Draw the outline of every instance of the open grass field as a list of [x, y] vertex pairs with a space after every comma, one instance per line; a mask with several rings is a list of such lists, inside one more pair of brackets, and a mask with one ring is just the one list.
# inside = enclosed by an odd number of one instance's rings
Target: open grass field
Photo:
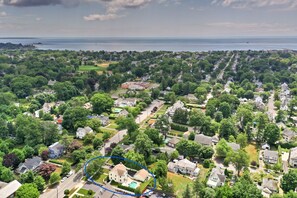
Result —
[[173, 182], [175, 194], [176, 194], [178, 198], [181, 198], [182, 196], [182, 194], [186, 188], [187, 185], [191, 186], [193, 183], [193, 181], [188, 178], [184, 177], [185, 176], [175, 174], [170, 172], [167, 173], [167, 178], [171, 180]]
[[245, 146], [245, 150], [248, 154], [250, 158], [250, 162], [255, 161], [258, 163], [259, 159], [259, 155], [258, 151], [256, 147], [257, 146], [253, 144], [249, 144], [246, 148]]

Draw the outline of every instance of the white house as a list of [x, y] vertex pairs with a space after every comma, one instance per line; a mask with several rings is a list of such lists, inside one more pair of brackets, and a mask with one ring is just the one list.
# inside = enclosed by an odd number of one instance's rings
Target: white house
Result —
[[114, 102], [116, 103], [114, 103], [116, 107], [122, 107], [120, 108], [129, 107], [134, 107], [137, 103], [137, 99], [135, 98], [119, 98]]
[[297, 147], [293, 148], [290, 150], [290, 152], [289, 163], [291, 167], [297, 167]]
[[76, 137], [80, 139], [83, 139], [84, 138], [86, 134], [91, 133], [93, 133], [93, 130], [89, 127], [88, 126], [83, 128], [79, 127], [76, 132]]
[[172, 105], [174, 106], [169, 107], [166, 112], [167, 115], [172, 117], [177, 109], [182, 109], [186, 110], [185, 106], [183, 102], [179, 100], [179, 101], [176, 102]]
[[219, 187], [224, 185], [226, 178], [226, 176], [224, 174], [224, 170], [219, 168], [218, 166], [217, 168], [213, 168], [211, 173], [209, 177], [207, 182], [207, 186], [212, 187], [210, 188], [214, 188]]
[[109, 180], [112, 180], [116, 182], [121, 183], [121, 184], [126, 182], [128, 178], [128, 172], [126, 167], [121, 163], [119, 164], [117, 164], [109, 173]]
[[179, 172], [183, 174], [187, 174], [193, 176], [197, 176], [199, 174], [200, 170], [195, 163], [192, 162], [186, 159], [184, 159], [174, 162], [169, 162], [167, 166], [169, 171], [172, 172], [176, 173]]

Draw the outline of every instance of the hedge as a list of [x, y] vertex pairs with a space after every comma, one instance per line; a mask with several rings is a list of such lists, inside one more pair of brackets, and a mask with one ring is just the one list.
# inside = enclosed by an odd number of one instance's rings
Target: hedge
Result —
[[184, 132], [188, 131], [188, 127], [187, 127], [177, 124], [172, 123], [171, 125], [171, 129], [179, 131]]
[[52, 159], [50, 160], [49, 161], [49, 162], [61, 165], [63, 165], [63, 162], [61, 162], [57, 160]]

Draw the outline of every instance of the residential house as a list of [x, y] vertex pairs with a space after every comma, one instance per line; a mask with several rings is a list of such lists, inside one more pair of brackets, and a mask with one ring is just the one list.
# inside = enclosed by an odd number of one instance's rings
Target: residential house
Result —
[[109, 117], [108, 116], [100, 115], [101, 116], [97, 115], [93, 115], [95, 116], [89, 115], [91, 116], [87, 116], [89, 120], [90, 119], [94, 119], [95, 118], [100, 119], [102, 127], [103, 126], [107, 126], [109, 123]]
[[226, 178], [225, 173], [224, 175], [224, 170], [218, 167], [214, 168], [213, 168], [207, 182], [207, 186], [212, 187], [210, 188], [214, 188], [219, 187], [224, 185]]
[[263, 191], [268, 194], [270, 194], [278, 192], [278, 181], [277, 181], [273, 179], [263, 178], [262, 185], [262, 191]]
[[174, 106], [169, 107], [166, 112], [167, 115], [171, 117], [172, 117], [177, 109], [182, 109], [187, 110], [185, 107], [184, 103], [183, 102], [179, 100], [179, 101], [176, 102], [172, 105]]
[[265, 108], [265, 104], [263, 102], [262, 98], [259, 96], [258, 95], [255, 99], [255, 103], [256, 107], [260, 110], [264, 110]]
[[289, 165], [292, 167], [297, 167], [297, 147], [293, 148], [290, 150], [289, 162]]
[[88, 110], [90, 110], [94, 107], [93, 106], [90, 102], [88, 102], [84, 104], [83, 107], [84, 108]]
[[126, 110], [124, 109], [118, 113], [118, 117], [122, 116], [123, 117], [127, 117], [129, 114], [130, 113]]
[[261, 148], [264, 150], [270, 150], [270, 145], [266, 143], [264, 144], [262, 144]]
[[208, 136], [206, 136], [203, 134], [197, 134], [196, 136], [195, 134], [195, 138], [194, 141], [202, 145], [207, 146], [212, 146], [212, 137]]
[[109, 122], [109, 117], [107, 116], [101, 115], [98, 117], [101, 121], [101, 125], [104, 126], [105, 126], [109, 125], [110, 121]]
[[49, 80], [48, 82], [48, 86], [52, 86], [58, 81], [55, 80], [51, 81], [53, 80]]
[[297, 135], [295, 132], [287, 128], [285, 128], [282, 133], [282, 135], [283, 139], [287, 142], [289, 142], [294, 139]]
[[30, 170], [32, 170], [32, 171], [38, 168], [43, 162], [41, 158], [36, 156], [35, 157], [27, 159], [26, 159], [24, 163], [21, 163], [16, 171], [16, 172], [21, 174], [25, 173]]
[[79, 127], [76, 132], [76, 137], [80, 139], [83, 139], [84, 138], [86, 134], [91, 133], [93, 133], [93, 129], [87, 126], [83, 128]]
[[275, 164], [279, 161], [278, 160], [279, 155], [277, 151], [265, 150], [263, 152], [263, 161], [268, 164]]
[[196, 101], [197, 103], [198, 99], [194, 94], [189, 94], [184, 97], [191, 102], [195, 103]]
[[238, 151], [240, 149], [240, 145], [236, 143], [230, 142], [232, 143], [227, 143], [228, 146], [232, 148], [233, 151]]
[[3, 182], [0, 188], [0, 197], [3, 198], [13, 198], [15, 196], [15, 192], [23, 185], [16, 180], [9, 182], [8, 184]]
[[132, 107], [136, 106], [137, 102], [137, 99], [135, 98], [120, 98], [116, 100], [114, 104], [117, 107], [125, 108], [126, 107]]
[[150, 174], [147, 170], [143, 169], [142, 169], [138, 171], [137, 172], [133, 177], [135, 180], [142, 182], [144, 182], [148, 180], [150, 176]]
[[121, 163], [119, 164], [117, 164], [109, 173], [109, 180], [112, 180], [119, 183], [125, 183], [127, 181], [128, 177], [128, 172], [126, 167]]
[[180, 139], [176, 137], [174, 137], [170, 139], [167, 144], [169, 147], [175, 148], [176, 144], [180, 142]]
[[183, 174], [187, 174], [193, 176], [197, 176], [199, 174], [200, 170], [195, 163], [192, 162], [187, 159], [184, 159], [180, 160], [175, 160], [175, 162], [169, 162], [167, 166], [169, 171], [172, 172], [177, 173], [179, 172]]
[[63, 155], [64, 151], [64, 146], [58, 142], [55, 143], [49, 146], [49, 158], [57, 158]]

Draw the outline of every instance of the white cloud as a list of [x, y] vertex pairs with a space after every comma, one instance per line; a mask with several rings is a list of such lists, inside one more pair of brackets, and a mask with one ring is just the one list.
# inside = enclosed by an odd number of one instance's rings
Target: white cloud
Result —
[[256, 7], [260, 8], [263, 7], [267, 7], [284, 8], [288, 9], [297, 8], [297, 0], [213, 0], [212, 3], [212, 4], [225, 6], [226, 7], [241, 8], [251, 8]]
[[92, 15], [84, 16], [84, 20], [89, 21], [94, 21], [98, 20], [101, 21], [112, 20], [118, 18], [119, 18], [119, 16], [115, 14], [108, 14], [104, 15], [103, 13], [103, 15], [99, 14], [90, 14]]
[[35, 20], [37, 21], [41, 21], [43, 19], [39, 17], [36, 17]]
[[104, 14], [92, 14], [88, 16], [84, 16], [84, 20], [89, 21], [100, 21], [113, 20], [119, 18], [120, 18], [118, 14], [120, 11], [126, 9], [141, 8], [147, 5], [152, 2], [159, 2], [164, 0], [85, 0], [88, 2], [100, 2], [105, 6], [105, 10], [106, 10]]

